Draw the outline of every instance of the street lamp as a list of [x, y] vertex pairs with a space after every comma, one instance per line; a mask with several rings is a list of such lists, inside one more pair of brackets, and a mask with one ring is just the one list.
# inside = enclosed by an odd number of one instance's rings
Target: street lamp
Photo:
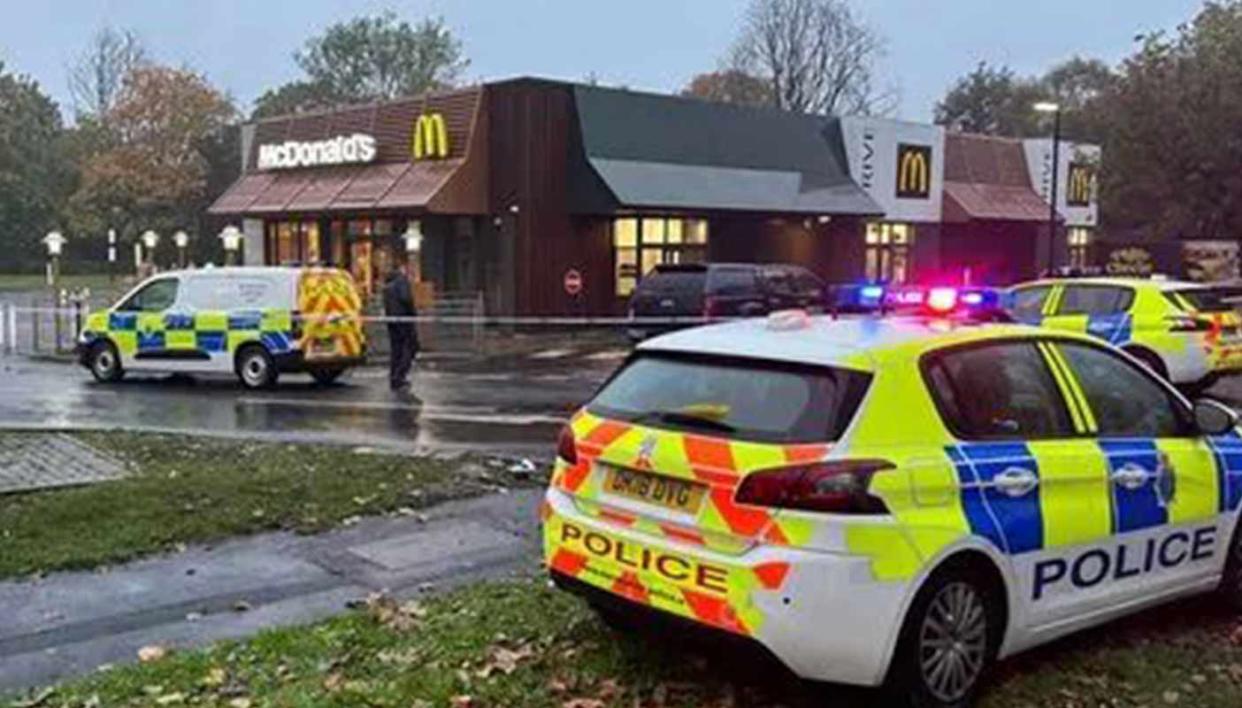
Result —
[[140, 237], [143, 244], [146, 250], [147, 262], [154, 266], [154, 250], [158, 244], [160, 238], [158, 234], [152, 230], [147, 230]]
[[1061, 123], [1062, 109], [1059, 103], [1049, 101], [1036, 102], [1033, 107], [1035, 111], [1053, 115], [1053, 125], [1050, 192], [1049, 199], [1050, 204], [1049, 213], [1048, 269], [1051, 273], [1055, 268], [1056, 234], [1059, 166], [1059, 154], [1061, 134]]
[[54, 230], [48, 233], [42, 240], [47, 249], [49, 260], [47, 274], [47, 281], [49, 286], [54, 287], [57, 285], [59, 278], [59, 261], [66, 239], [60, 232]]
[[179, 252], [179, 266], [184, 269], [187, 263], [186, 256], [186, 250], [189, 240], [188, 234], [182, 230], [178, 230], [173, 236], [173, 240]]
[[237, 252], [244, 234], [236, 227], [232, 225], [227, 225], [222, 230], [218, 236], [222, 243], [223, 248], [225, 252], [225, 265], [234, 265]]
[[404, 236], [410, 268], [410, 276], [415, 283], [421, 281], [421, 267], [420, 254], [423, 237], [421, 230], [421, 222], [414, 220], [408, 223]]

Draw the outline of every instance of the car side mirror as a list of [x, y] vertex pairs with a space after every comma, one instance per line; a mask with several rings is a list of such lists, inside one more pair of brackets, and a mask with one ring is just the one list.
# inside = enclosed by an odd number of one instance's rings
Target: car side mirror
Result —
[[1199, 399], [1194, 402], [1193, 411], [1195, 424], [1200, 434], [1207, 435], [1222, 435], [1232, 431], [1239, 421], [1239, 414], [1232, 409], [1217, 401], [1210, 399]]

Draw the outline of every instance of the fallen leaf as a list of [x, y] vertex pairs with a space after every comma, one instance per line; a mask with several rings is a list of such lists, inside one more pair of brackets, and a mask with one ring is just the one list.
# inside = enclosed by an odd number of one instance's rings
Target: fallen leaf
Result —
[[525, 644], [515, 649], [511, 650], [502, 646], [495, 646], [490, 650], [488, 660], [475, 674], [486, 679], [497, 672], [507, 675], [512, 674], [517, 668], [520, 662], [533, 656], [535, 651], [529, 644]]
[[159, 705], [171, 705], [185, 702], [185, 694], [178, 692], [158, 696], [155, 702]]
[[164, 658], [168, 652], [166, 648], [160, 645], [148, 645], [139, 649], [137, 654], [140, 662], [147, 663], [158, 661]]
[[450, 704], [451, 708], [472, 708], [476, 705], [472, 696], [463, 694], [450, 697]]
[[563, 702], [560, 708], [605, 708], [606, 705], [604, 701], [592, 698], [575, 698]]
[[345, 680], [343, 675], [339, 672], [332, 672], [323, 680], [323, 688], [330, 693], [338, 692], [342, 687]]
[[252, 702], [250, 698], [244, 697], [238, 697], [230, 700], [229, 704], [230, 708], [251, 708]]
[[201, 682], [204, 686], [211, 687], [218, 687], [224, 684], [227, 678], [227, 673], [223, 668], [215, 667], [210, 670]]

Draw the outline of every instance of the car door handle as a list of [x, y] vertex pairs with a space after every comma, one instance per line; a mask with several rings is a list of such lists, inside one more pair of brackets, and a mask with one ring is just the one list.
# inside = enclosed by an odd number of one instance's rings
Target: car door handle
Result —
[[1119, 486], [1125, 489], [1132, 491], [1139, 489], [1147, 482], [1150, 476], [1149, 472], [1140, 466], [1131, 463], [1123, 465], [1112, 473], [1111, 480]]
[[1038, 478], [1034, 472], [1028, 469], [1020, 468], [1008, 468], [996, 475], [993, 479], [993, 483], [996, 489], [1007, 496], [1014, 498], [1024, 496], [1034, 490], [1038, 485]]

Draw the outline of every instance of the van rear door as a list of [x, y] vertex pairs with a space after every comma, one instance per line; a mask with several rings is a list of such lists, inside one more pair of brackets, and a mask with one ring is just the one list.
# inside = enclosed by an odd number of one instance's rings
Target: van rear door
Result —
[[352, 277], [339, 269], [306, 269], [299, 278], [296, 320], [300, 324], [296, 343], [307, 361], [324, 361], [361, 358], [365, 353], [365, 337], [362, 326], [362, 308], [360, 295]]

